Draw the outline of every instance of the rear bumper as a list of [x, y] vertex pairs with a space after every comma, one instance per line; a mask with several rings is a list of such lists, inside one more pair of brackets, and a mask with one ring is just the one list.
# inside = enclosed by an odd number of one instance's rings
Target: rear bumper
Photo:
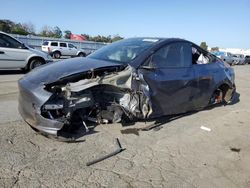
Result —
[[42, 132], [49, 133], [47, 134], [57, 135], [57, 131], [63, 128], [63, 123], [53, 120], [44, 118], [41, 114], [41, 107], [43, 103], [47, 101], [47, 100], [51, 95], [51, 94], [47, 92], [41, 87], [34, 88], [34, 84], [28, 83], [25, 79], [21, 79], [18, 83], [19, 88], [18, 107], [19, 112], [24, 121], [34, 128]]

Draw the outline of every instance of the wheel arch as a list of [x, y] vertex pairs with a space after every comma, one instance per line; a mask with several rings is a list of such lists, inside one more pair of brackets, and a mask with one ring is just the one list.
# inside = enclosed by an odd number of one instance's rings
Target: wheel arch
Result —
[[28, 61], [27, 65], [26, 65], [25, 69], [28, 70], [32, 61], [32, 60], [37, 59], [39, 59], [43, 61], [43, 64], [47, 63], [46, 62], [44, 58], [40, 56], [33, 56], [29, 58]]
[[57, 49], [56, 49], [52, 51], [52, 53], [56, 53], [57, 52], [61, 54], [59, 55], [62, 55], [61, 51]]
[[235, 84], [231, 83], [227, 81], [223, 81], [217, 84], [216, 85], [214, 88], [212, 93], [211, 94], [211, 98], [212, 96], [217, 90], [221, 90], [222, 91], [222, 95], [223, 99], [225, 102], [229, 102], [231, 100], [232, 96], [236, 89]]
[[84, 57], [86, 57], [86, 53], [81, 51], [78, 51], [76, 55], [79, 56], [79, 54], [84, 54]]

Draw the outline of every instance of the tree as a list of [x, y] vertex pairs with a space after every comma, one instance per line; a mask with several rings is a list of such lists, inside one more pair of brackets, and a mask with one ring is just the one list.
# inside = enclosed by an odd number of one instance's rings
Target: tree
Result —
[[57, 26], [55, 27], [54, 27], [53, 31], [55, 39], [56, 38], [61, 38], [62, 37], [62, 33], [61, 29]]
[[211, 50], [211, 52], [214, 52], [219, 51], [219, 47], [212, 47]]
[[39, 34], [40, 36], [45, 37], [51, 37], [51, 36], [53, 32], [51, 27], [46, 25], [44, 27], [43, 25], [41, 32]]
[[112, 38], [112, 42], [117, 42], [115, 41], [121, 40], [124, 38], [119, 36], [120, 35], [116, 35]]
[[30, 34], [36, 35], [35, 34], [35, 27], [33, 23], [29, 22], [28, 23], [24, 23], [22, 24], [22, 28]]
[[14, 27], [11, 28], [11, 33], [16, 34], [24, 35], [28, 35], [30, 33], [24, 29], [26, 28], [23, 28], [22, 24], [18, 23], [19, 24], [15, 24]]
[[4, 32], [9, 33], [24, 35], [31, 34], [35, 34], [35, 32], [34, 25], [31, 23], [26, 23], [20, 24], [22, 23], [15, 23], [9, 20], [0, 20], [0, 30]]
[[207, 46], [206, 42], [201, 42], [200, 47], [204, 49], [205, 50], [207, 50], [208, 46]]
[[86, 34], [81, 34], [81, 36], [85, 37], [87, 41], [90, 41], [91, 39], [90, 35]]
[[0, 30], [7, 33], [11, 33], [11, 31], [12, 27], [16, 24], [15, 23], [9, 20], [0, 20]]
[[[16, 23], [9, 20], [0, 20], [0, 31], [2, 31], [8, 33], [18, 34], [22, 35], [26, 35], [30, 34], [40, 36], [46, 37], [61, 38], [62, 36], [67, 39], [70, 39], [71, 35], [72, 34], [70, 30], [67, 30], [63, 32], [61, 30], [58, 26], [52, 27], [47, 25], [43, 26], [40, 32], [36, 33], [34, 24], [30, 22], [26, 23]], [[80, 34], [83, 36], [89, 41], [101, 42], [110, 43], [123, 39], [123, 37], [121, 37], [117, 34], [112, 36], [110, 35], [106, 36], [100, 35], [95, 36], [91, 36], [87, 34]]]
[[42, 30], [39, 35], [45, 37], [61, 38], [62, 36], [62, 32], [58, 26], [57, 26], [53, 28], [49, 26], [45, 25], [46, 26], [43, 26]]
[[68, 30], [64, 31], [65, 35], [64, 33], [64, 38], [66, 39], [70, 39], [71, 34], [72, 34], [70, 30]]

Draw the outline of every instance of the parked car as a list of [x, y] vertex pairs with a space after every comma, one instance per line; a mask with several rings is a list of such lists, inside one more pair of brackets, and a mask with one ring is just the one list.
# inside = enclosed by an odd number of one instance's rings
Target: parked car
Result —
[[245, 63], [245, 59], [244, 55], [240, 54], [234, 54], [233, 56], [235, 59], [235, 64], [238, 65], [244, 65]]
[[250, 64], [250, 55], [246, 55], [245, 58], [244, 64]]
[[41, 51], [36, 50], [27, 46], [21, 42], [9, 35], [3, 32], [0, 32], [0, 69], [16, 69], [31, 70], [43, 64], [50, 62], [52, 62], [52, 60], [51, 56]]
[[88, 131], [87, 127], [92, 123], [98, 124], [99, 123], [131, 121], [146, 119], [156, 118], [167, 115], [179, 114], [191, 111], [202, 109], [210, 105], [222, 103], [226, 104], [230, 102], [235, 92], [234, 71], [229, 65], [220, 59], [191, 42], [180, 39], [148, 38], [133, 38], [119, 41], [108, 45], [96, 51], [85, 58], [75, 58], [66, 60], [42, 67], [28, 74], [19, 80], [19, 111], [24, 120], [35, 129], [47, 134], [60, 135], [79, 126], [84, 126]]
[[219, 51], [217, 52], [213, 52], [213, 54], [221, 59], [225, 62], [229, 64], [230, 65], [236, 65], [234, 64], [238, 63], [238, 58], [229, 52], [225, 52]]
[[44, 41], [42, 45], [42, 51], [49, 53], [52, 56], [57, 59], [61, 57], [62, 56], [74, 56], [85, 57], [87, 55], [85, 51], [80, 49], [77, 49], [77, 47], [70, 43], [65, 42], [49, 41]]

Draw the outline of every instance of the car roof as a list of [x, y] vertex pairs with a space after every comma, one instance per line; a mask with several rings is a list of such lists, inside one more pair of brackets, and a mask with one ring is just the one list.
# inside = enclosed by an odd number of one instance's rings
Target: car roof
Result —
[[129, 39], [139, 39], [152, 40], [156, 40], [169, 42], [178, 41], [184, 41], [191, 42], [184, 39], [178, 38], [171, 38], [157, 37], [133, 37], [131, 38], [126, 38]]
[[67, 43], [69, 42], [60, 41], [48, 40], [44, 41], [45, 42], [58, 42], [63, 43]]

